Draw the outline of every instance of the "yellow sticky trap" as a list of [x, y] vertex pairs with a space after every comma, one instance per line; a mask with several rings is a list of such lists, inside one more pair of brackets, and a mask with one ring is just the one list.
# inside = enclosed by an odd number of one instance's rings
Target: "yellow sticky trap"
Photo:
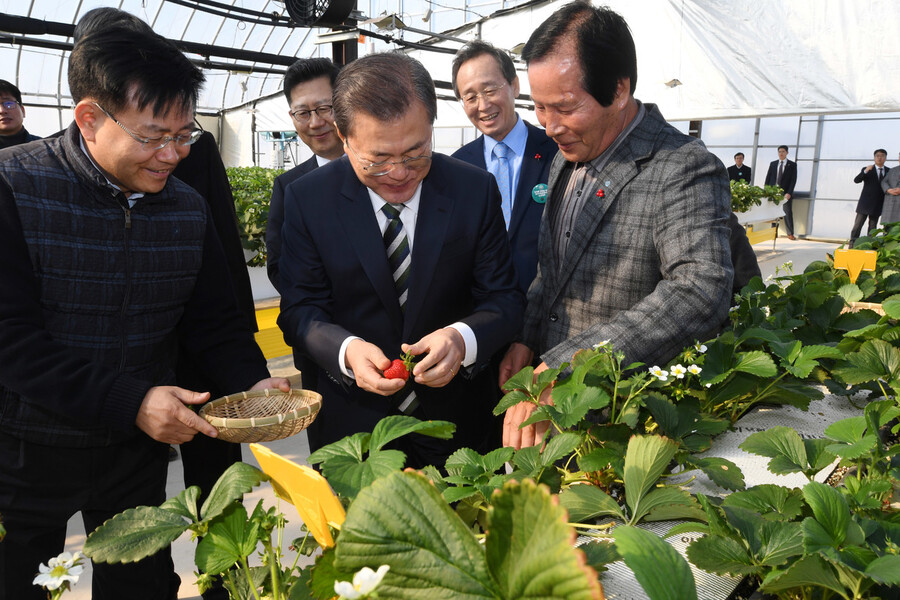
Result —
[[876, 267], [876, 263], [877, 251], [871, 250], [836, 249], [834, 256], [834, 265], [836, 269], [843, 269], [848, 271], [851, 282], [855, 283], [859, 275], [863, 270], [868, 271], [874, 271]]
[[259, 444], [251, 443], [250, 448], [263, 470], [270, 478], [276, 495], [295, 506], [301, 518], [320, 545], [325, 549], [335, 545], [328, 525], [339, 529], [345, 518], [345, 511], [339, 500], [331, 489], [326, 479], [313, 469], [295, 463]]

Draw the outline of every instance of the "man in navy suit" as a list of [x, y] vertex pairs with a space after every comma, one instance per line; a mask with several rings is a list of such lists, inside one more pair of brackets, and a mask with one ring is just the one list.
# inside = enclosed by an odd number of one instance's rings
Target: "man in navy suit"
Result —
[[728, 167], [727, 172], [731, 181], [743, 181], [749, 184], [752, 183], [752, 168], [743, 164], [744, 159], [744, 155], [741, 151], [734, 155], [735, 165]]
[[864, 183], [856, 209], [856, 217], [851, 233], [849, 247], [853, 249], [856, 239], [860, 236], [865, 220], [869, 221], [867, 232], [874, 230], [881, 215], [884, 202], [884, 194], [882, 190], [882, 181], [890, 169], [885, 164], [887, 153], [885, 149], [877, 149], [874, 153], [874, 164], [863, 167], [854, 179], [854, 183]]
[[[491, 414], [495, 401], [495, 382], [485, 367], [493, 353], [511, 340], [522, 324], [524, 296], [517, 284], [506, 236], [497, 185], [489, 173], [431, 150], [437, 99], [431, 78], [421, 63], [403, 54], [387, 53], [364, 56], [343, 68], [336, 82], [334, 94], [335, 121], [348, 156], [315, 170], [286, 188], [281, 271], [282, 299], [279, 323], [287, 340], [318, 364], [323, 407], [308, 433], [312, 450], [351, 434], [371, 430], [383, 416], [404, 413], [423, 419], [452, 420], [458, 427], [452, 441], [413, 436], [398, 441], [411, 466], [443, 465], [448, 455], [463, 445], [484, 453], [500, 444]], [[392, 360], [408, 349], [418, 360], [409, 381], [383, 377]]]
[[[522, 120], [515, 111], [515, 99], [519, 93], [519, 82], [513, 63], [508, 54], [483, 41], [474, 41], [466, 45], [457, 53], [452, 66], [452, 80], [453, 88], [471, 122], [483, 135], [458, 150], [453, 156], [494, 174], [500, 186], [508, 235], [521, 290], [525, 293], [536, 274], [539, 225], [545, 204], [550, 166], [558, 147], [542, 130]], [[500, 158], [497, 154], [501, 144], [508, 157]]]
[[[281, 255], [281, 232], [284, 219], [284, 191], [287, 185], [315, 169], [343, 155], [343, 145], [335, 130], [332, 103], [332, 89], [340, 69], [327, 58], [298, 59], [287, 70], [284, 80], [284, 92], [290, 108], [290, 114], [299, 137], [315, 153], [311, 158], [281, 175], [275, 179], [270, 203], [266, 234], [267, 258], [267, 274], [273, 286], [281, 293], [281, 285], [279, 279], [279, 263]], [[317, 380], [315, 363], [294, 348], [294, 365], [301, 372], [303, 389], [317, 390]]]
[[270, 203], [266, 234], [267, 258], [267, 272], [272, 285], [280, 292], [281, 288], [278, 276], [281, 251], [281, 231], [284, 218], [284, 191], [287, 185], [318, 167], [344, 155], [343, 145], [335, 130], [332, 103], [332, 89], [340, 68], [327, 58], [298, 59], [288, 68], [284, 78], [284, 93], [290, 108], [289, 112], [298, 135], [314, 154], [311, 158], [281, 175], [275, 179]]
[[797, 176], [797, 166], [795, 162], [787, 159], [789, 148], [785, 145], [780, 145], [778, 149], [778, 160], [771, 162], [765, 180], [765, 185], [778, 185], [784, 190], [784, 201], [782, 205], [785, 216], [784, 221], [788, 239], [795, 240], [792, 207], [792, 202]]

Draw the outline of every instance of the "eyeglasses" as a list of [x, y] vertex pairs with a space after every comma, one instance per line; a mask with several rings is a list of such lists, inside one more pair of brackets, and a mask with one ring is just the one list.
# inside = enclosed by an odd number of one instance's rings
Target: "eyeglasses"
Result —
[[293, 119], [298, 122], [306, 122], [310, 120], [312, 113], [314, 113], [321, 118], [327, 117], [333, 115], [333, 107], [330, 105], [322, 105], [311, 110], [299, 109], [290, 113]]
[[347, 145], [358, 159], [363, 162], [369, 162], [367, 166], [362, 167], [363, 171], [367, 174], [374, 177], [379, 177], [388, 174], [398, 165], [402, 165], [406, 168], [412, 170], [416, 170], [424, 168], [430, 164], [432, 158], [431, 155], [423, 155], [406, 158], [400, 161], [394, 161], [372, 162], [362, 158], [350, 145], [346, 140]]
[[479, 98], [483, 98], [484, 100], [489, 102], [495, 99], [500, 90], [508, 84], [504, 83], [500, 85], [492, 88], [486, 88], [479, 93], [473, 93], [467, 94], [461, 97], [461, 102], [468, 107], [472, 107], [476, 105]]
[[12, 110], [21, 105], [18, 101], [3, 101], [0, 105], [5, 110]]
[[97, 103], [93, 102], [98, 108], [132, 138], [141, 145], [141, 149], [145, 151], [157, 151], [166, 147], [169, 143], [174, 141], [179, 146], [189, 146], [193, 144], [202, 136], [203, 129], [193, 129], [188, 133], [175, 136], [168, 136], [152, 138], [146, 138], [139, 136], [125, 126], [120, 122], [110, 113]]

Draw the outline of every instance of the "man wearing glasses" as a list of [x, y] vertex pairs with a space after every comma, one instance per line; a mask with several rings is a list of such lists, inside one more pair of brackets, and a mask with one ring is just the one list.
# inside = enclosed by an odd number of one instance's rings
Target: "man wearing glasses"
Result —
[[9, 147], [40, 139], [40, 137], [29, 133], [24, 126], [25, 109], [22, 103], [20, 90], [11, 82], [4, 80], [0, 80], [0, 149]]
[[526, 293], [536, 273], [539, 225], [545, 204], [550, 166], [558, 148], [544, 131], [522, 120], [515, 111], [515, 99], [519, 93], [519, 81], [512, 61], [508, 54], [483, 41], [474, 41], [461, 48], [454, 59], [452, 67], [453, 89], [470, 121], [483, 135], [453, 153], [454, 157], [489, 171], [494, 175], [500, 189], [504, 217], [520, 288]]
[[[343, 144], [336, 133], [332, 104], [332, 89], [340, 68], [327, 58], [297, 59], [285, 73], [283, 90], [289, 106], [289, 112], [299, 137], [313, 152], [313, 156], [275, 179], [270, 203], [266, 234], [267, 258], [267, 273], [272, 284], [280, 293], [281, 287], [278, 276], [281, 253], [281, 231], [284, 218], [284, 191], [289, 184], [316, 168], [344, 155]], [[304, 371], [304, 387], [310, 388]]]
[[[287, 339], [314, 359], [320, 370], [319, 388], [324, 406], [308, 432], [312, 450], [351, 434], [371, 430], [383, 416], [404, 413], [421, 419], [450, 420], [458, 426], [451, 441], [415, 436], [397, 441], [407, 456], [407, 466], [443, 465], [448, 455], [463, 445], [484, 453], [497, 445], [498, 437], [491, 414], [495, 401], [495, 383], [485, 367], [493, 353], [511, 340], [521, 322], [525, 301], [514, 274], [496, 183], [487, 172], [431, 151], [436, 100], [432, 79], [420, 63], [401, 53], [370, 54], [344, 67], [336, 81], [334, 97], [335, 121], [348, 156], [318, 169], [288, 186], [285, 195], [284, 245], [281, 266], [282, 300], [279, 323]], [[385, 378], [384, 372], [405, 349], [418, 357], [409, 381]]]
[[[282, 249], [282, 240], [281, 236], [285, 209], [284, 203], [285, 189], [289, 184], [315, 169], [343, 156], [343, 145], [335, 130], [332, 103], [332, 89], [340, 68], [327, 58], [298, 59], [287, 70], [284, 80], [284, 93], [288, 102], [290, 114], [299, 137], [314, 153], [311, 158], [281, 175], [275, 179], [270, 202], [266, 233], [267, 261], [267, 274], [273, 286], [281, 293], [282, 288], [279, 278], [279, 265]], [[317, 370], [313, 361], [295, 348], [293, 353], [294, 365], [302, 374], [303, 389], [317, 390]]]
[[[38, 600], [47, 594], [31, 583], [40, 563], [64, 550], [68, 518], [80, 511], [89, 532], [117, 513], [139, 505], [158, 505], [164, 500], [169, 444], [185, 443], [199, 433], [215, 437], [217, 432], [190, 408], [209, 399], [209, 394], [176, 387], [174, 369], [179, 341], [204, 374], [228, 394], [251, 388], [290, 387], [284, 378], [269, 378], [266, 363], [231, 292], [226, 263], [203, 197], [170, 174], [199, 136], [192, 119], [202, 75], [170, 42], [149, 32], [113, 28], [88, 35], [77, 43], [69, 60], [69, 88], [75, 104], [74, 121], [61, 136], [0, 152], [0, 390], [0, 509], [8, 535], [0, 546], [0, 600]], [[92, 597], [97, 600], [122, 598], [168, 600], [176, 597], [170, 553], [163, 552], [133, 564], [94, 564]]]

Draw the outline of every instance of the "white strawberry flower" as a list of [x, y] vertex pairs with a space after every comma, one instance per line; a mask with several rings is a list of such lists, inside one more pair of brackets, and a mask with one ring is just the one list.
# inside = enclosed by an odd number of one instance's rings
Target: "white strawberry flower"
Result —
[[691, 364], [687, 369], [690, 374], [697, 375], [702, 371], [702, 368], [695, 364]]
[[660, 381], [666, 381], [669, 374], [668, 372], [662, 369], [658, 366], [654, 366], [649, 369], [650, 374], [656, 377]]
[[695, 343], [694, 347], [698, 352], [702, 354], [706, 352], [707, 350], [707, 346], [699, 342], [698, 342], [696, 343]]
[[675, 377], [679, 379], [683, 379], [687, 371], [680, 363], [671, 367], [671, 374]]
[[593, 349], [597, 349], [602, 348], [606, 346], [610, 343], [611, 339], [606, 339], [597, 344], [593, 344]]
[[336, 581], [334, 584], [335, 593], [342, 599], [353, 600], [369, 597], [381, 582], [385, 575], [390, 569], [389, 565], [383, 565], [378, 568], [377, 572], [368, 567], [364, 567], [354, 575], [352, 584], [346, 581]]
[[80, 564], [82, 557], [80, 552], [73, 553], [64, 552], [56, 557], [50, 559], [47, 565], [39, 564], [39, 572], [32, 584], [41, 586], [48, 590], [68, 589], [77, 582], [84, 567]]

